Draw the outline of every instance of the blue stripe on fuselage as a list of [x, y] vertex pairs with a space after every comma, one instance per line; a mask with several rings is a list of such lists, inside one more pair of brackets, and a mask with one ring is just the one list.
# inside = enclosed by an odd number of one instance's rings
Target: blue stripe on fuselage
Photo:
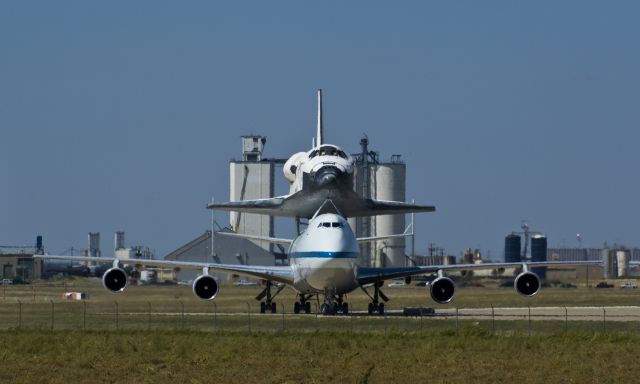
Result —
[[344, 252], [340, 251], [336, 252], [310, 251], [312, 252], [296, 252], [289, 254], [290, 258], [340, 258], [338, 259], [347, 258], [356, 258], [359, 256], [359, 252]]

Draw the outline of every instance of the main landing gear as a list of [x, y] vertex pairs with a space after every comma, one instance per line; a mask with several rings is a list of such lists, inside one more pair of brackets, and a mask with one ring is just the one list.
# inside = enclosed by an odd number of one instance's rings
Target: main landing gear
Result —
[[[277, 306], [273, 299], [286, 287], [282, 284], [272, 296], [271, 290], [272, 286], [272, 281], [268, 280], [267, 279], [265, 289], [261, 293], [256, 296], [256, 300], [260, 301], [260, 313], [272, 312], [274, 315], [277, 311]], [[263, 301], [261, 300], [266, 299]]]
[[[360, 286], [361, 289], [370, 297], [371, 301], [368, 305], [368, 314], [370, 315], [376, 313], [380, 315], [384, 315], [385, 308], [385, 304], [389, 299], [380, 289], [384, 282], [382, 281], [378, 281], [374, 283], [374, 294], [372, 297], [369, 293], [364, 287]], [[384, 302], [380, 302], [381, 298]]]
[[325, 289], [325, 301], [320, 307], [320, 312], [324, 315], [335, 315], [339, 313], [345, 315], [349, 315], [349, 307], [348, 303], [344, 301], [344, 298], [342, 294], [335, 295], [335, 290], [331, 289]]
[[311, 314], [311, 304], [309, 300], [314, 296], [312, 295], [307, 295], [303, 293], [298, 294], [299, 300], [294, 303], [294, 314], [298, 314], [303, 311], [307, 314]]

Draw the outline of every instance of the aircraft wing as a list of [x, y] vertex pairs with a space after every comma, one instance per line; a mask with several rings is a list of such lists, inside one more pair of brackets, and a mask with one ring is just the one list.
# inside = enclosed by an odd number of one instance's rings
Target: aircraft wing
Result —
[[377, 281], [423, 274], [434, 273], [440, 271], [446, 272], [449, 271], [498, 269], [505, 268], [519, 268], [526, 264], [529, 268], [533, 267], [556, 266], [602, 265], [602, 261], [572, 261], [568, 262], [562, 261], [541, 261], [539, 262], [512, 262], [472, 264], [437, 265], [427, 266], [403, 267], [386, 267], [378, 268], [362, 267], [358, 269], [357, 279], [360, 285], [372, 283]]
[[215, 233], [218, 235], [248, 239], [249, 240], [265, 241], [270, 243], [277, 244], [290, 245], [293, 241], [292, 239], [282, 238], [278, 238], [266, 236], [262, 236], [256, 235], [246, 234], [231, 232], [226, 232], [223, 231]]
[[293, 284], [293, 273], [290, 267], [286, 266], [281, 267], [275, 266], [258, 266], [246, 265], [226, 264], [165, 260], [143, 259], [122, 259], [80, 256], [64, 256], [48, 255], [33, 255], [34, 258], [40, 258], [46, 260], [55, 260], [86, 261], [103, 263], [120, 264], [146, 268], [147, 267], [182, 269], [190, 269], [201, 270], [207, 267], [210, 272], [216, 272], [231, 273], [251, 277], [255, 277], [267, 280], [271, 280], [288, 284]]
[[402, 238], [406, 237], [413, 236], [413, 233], [408, 233], [404, 234], [398, 234], [388, 235], [369, 237], [360, 237], [355, 240], [359, 243], [363, 243], [372, 242], [389, 239]]

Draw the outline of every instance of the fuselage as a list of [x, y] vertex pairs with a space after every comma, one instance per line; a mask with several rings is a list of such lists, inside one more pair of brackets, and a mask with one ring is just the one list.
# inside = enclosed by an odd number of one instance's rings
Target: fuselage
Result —
[[289, 256], [294, 276], [294, 286], [299, 292], [312, 293], [324, 292], [330, 290], [338, 294], [350, 292], [358, 286], [356, 279], [358, 266], [359, 250], [357, 241], [347, 221], [340, 215], [331, 213], [319, 214], [311, 220], [306, 230], [297, 237], [291, 245], [289, 251]]

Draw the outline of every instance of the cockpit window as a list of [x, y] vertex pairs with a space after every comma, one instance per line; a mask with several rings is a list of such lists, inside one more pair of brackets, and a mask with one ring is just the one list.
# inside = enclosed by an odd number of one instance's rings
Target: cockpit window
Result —
[[333, 227], [334, 228], [343, 228], [344, 226], [344, 224], [339, 222], [320, 222], [317, 227], [320, 228], [320, 227], [329, 228]]
[[317, 156], [336, 156], [345, 159], [347, 158], [347, 156], [343, 151], [331, 146], [323, 146], [316, 150], [312, 151], [309, 155], [309, 159], [313, 158]]

